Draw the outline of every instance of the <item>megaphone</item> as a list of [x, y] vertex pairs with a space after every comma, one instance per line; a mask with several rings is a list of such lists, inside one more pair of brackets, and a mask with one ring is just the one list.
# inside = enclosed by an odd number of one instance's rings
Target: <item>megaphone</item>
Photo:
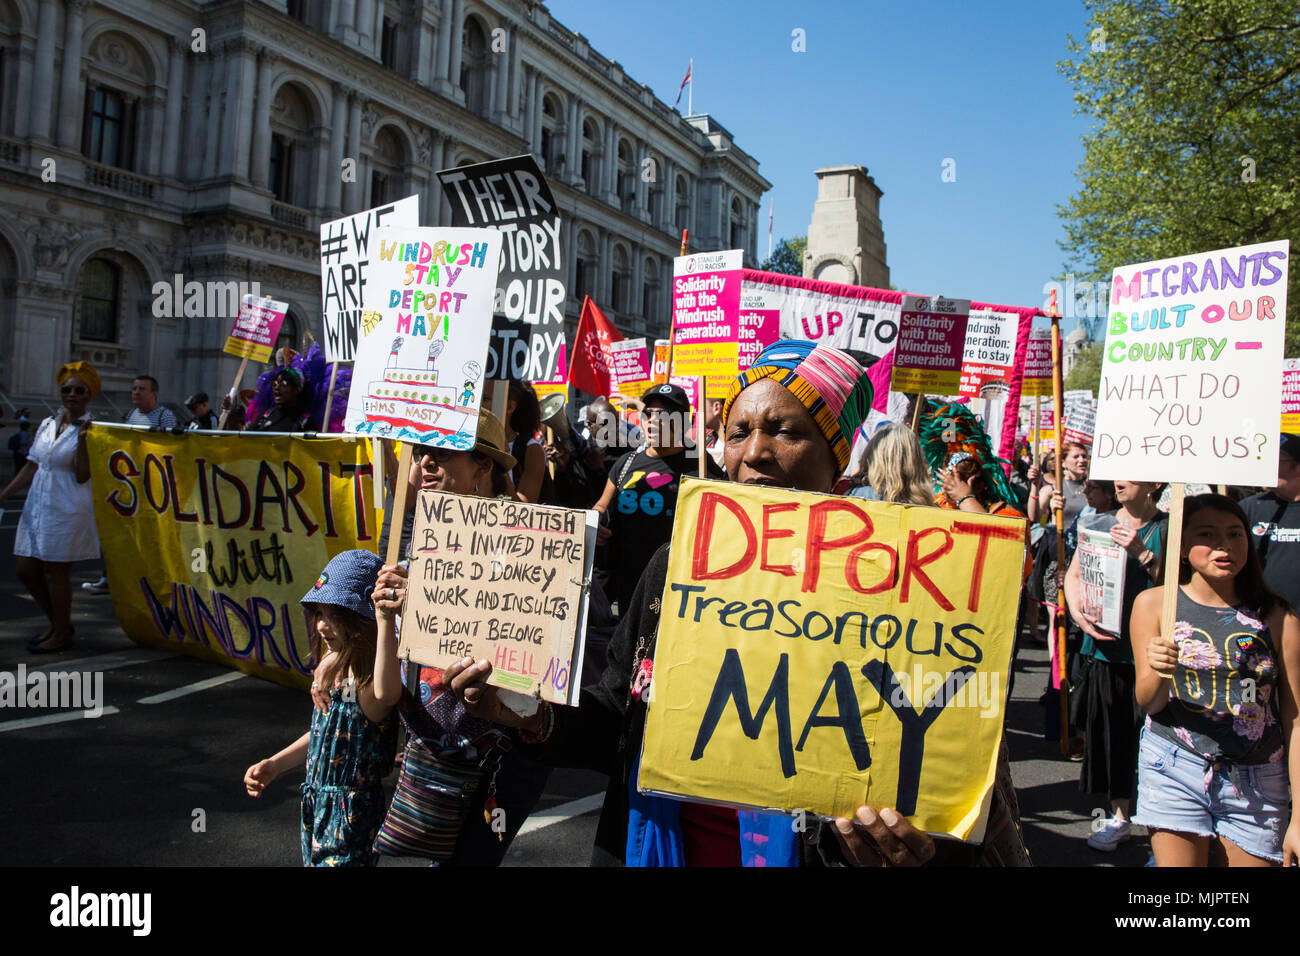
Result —
[[552, 428], [565, 441], [571, 441], [570, 426], [565, 410], [566, 398], [562, 393], [553, 393], [542, 399], [539, 404], [540, 408], [542, 423]]

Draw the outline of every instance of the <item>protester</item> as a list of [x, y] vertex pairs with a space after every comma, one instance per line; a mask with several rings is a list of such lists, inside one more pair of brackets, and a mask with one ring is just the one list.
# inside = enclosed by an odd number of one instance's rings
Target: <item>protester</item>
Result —
[[[642, 397], [648, 444], [621, 457], [613, 466], [600, 499], [593, 509], [607, 517], [598, 533], [598, 543], [608, 543], [611, 578], [619, 613], [626, 613], [641, 576], [657, 549], [670, 539], [679, 483], [682, 475], [698, 475], [698, 459], [685, 455], [685, 440], [690, 418], [690, 402], [681, 386], [666, 384], [651, 387]], [[708, 477], [722, 479], [724, 473], [707, 458]]]
[[705, 427], [705, 448], [716, 465], [722, 468], [725, 448], [721, 431], [722, 414], [724, 403], [723, 399], [711, 398], [705, 404], [706, 408]]
[[1064, 497], [1064, 527], [1068, 527], [1086, 504], [1083, 494], [1083, 485], [1087, 477], [1090, 453], [1086, 445], [1068, 441], [1062, 448], [1062, 468], [1065, 475], [1057, 488], [1053, 483], [1045, 479], [1048, 475], [1047, 469], [1030, 469], [1028, 476], [1034, 491], [1029, 498], [1027, 515], [1031, 521], [1037, 521], [1042, 513], [1050, 515], [1051, 495], [1059, 491]]
[[585, 509], [602, 495], [608, 474], [601, 452], [575, 429], [571, 429], [568, 439], [563, 439], [557, 434], [543, 446], [547, 461], [555, 466], [554, 480], [556, 503], [565, 507]]
[[950, 459], [947, 467], [941, 474], [941, 486], [945, 500], [940, 502], [941, 506], [963, 511], [1024, 518], [1027, 517], [1011, 504], [1012, 495], [1005, 486], [1005, 475], [1001, 486], [991, 479], [985, 464], [968, 452], [956, 452]]
[[1300, 463], [1300, 435], [1282, 433], [1279, 450], [1278, 483], [1275, 489], [1248, 497], [1241, 501], [1268, 584], [1294, 608], [1300, 608]]
[[188, 430], [216, 430], [218, 421], [217, 416], [211, 411], [208, 394], [204, 392], [197, 392], [189, 397], [185, 403], [193, 418]]
[[[524, 756], [513, 744], [507, 728], [470, 715], [445, 688], [442, 669], [407, 663], [402, 672], [403, 691], [397, 710], [409, 736], [395, 798], [376, 845], [385, 854], [423, 856], [451, 866], [498, 866], [546, 787], [549, 769]], [[489, 410], [480, 410], [476, 443], [470, 451], [416, 445], [413, 466], [408, 476], [407, 518], [387, 531], [402, 534], [402, 553], [406, 553], [419, 490], [424, 489], [481, 497], [495, 497], [515, 459], [507, 452], [503, 425]], [[406, 567], [385, 569], [395, 577], [390, 598], [400, 607], [409, 574]], [[489, 800], [504, 813], [505, 830], [498, 833], [483, 816]], [[435, 794], [421, 782], [433, 778], [439, 790]], [[318, 689], [314, 694], [318, 708], [326, 704]], [[316, 681], [327, 664], [327, 659], [317, 669]]]
[[1158, 483], [1115, 481], [1115, 493], [1120, 507], [1109, 535], [1127, 554], [1122, 595], [1121, 634], [1107, 634], [1097, 628], [1098, 619], [1089, 615], [1084, 608], [1078, 558], [1069, 564], [1064, 583], [1068, 612], [1084, 634], [1080, 652], [1080, 678], [1070, 691], [1072, 725], [1084, 733], [1085, 743], [1080, 789], [1086, 793], [1107, 795], [1112, 815], [1086, 839], [1090, 848], [1110, 852], [1130, 837], [1130, 809], [1136, 794], [1137, 754], [1140, 718], [1134, 695], [1135, 670], [1130, 634], [1130, 613], [1139, 594], [1161, 580], [1163, 543], [1167, 535], [1168, 516], [1156, 509], [1155, 501], [1162, 486]]
[[30, 430], [30, 422], [25, 418], [18, 420], [16, 433], [8, 439], [8, 448], [12, 455], [15, 475], [24, 466], [33, 440]]
[[177, 427], [175, 414], [164, 406], [159, 405], [158, 398], [159, 385], [156, 379], [149, 375], [141, 375], [132, 380], [131, 397], [135, 408], [125, 417], [125, 424], [167, 430]]
[[[546, 468], [546, 455], [538, 436], [541, 425], [541, 416], [539, 403], [532, 385], [521, 381], [511, 380], [508, 384], [508, 397], [504, 422], [507, 445], [516, 463], [511, 470], [511, 477], [515, 487], [515, 497], [522, 502], [553, 504], [556, 496], [553, 482]], [[492, 388], [490, 382], [484, 400], [485, 405], [491, 406]]]
[[[599, 684], [584, 688], [579, 708], [542, 706], [536, 716], [523, 720], [501, 707], [498, 691], [486, 682], [492, 671], [490, 662], [459, 661], [444, 676], [471, 712], [514, 723], [556, 765], [588, 767], [610, 775], [593, 853], [593, 863], [640, 865], [741, 864], [744, 846], [759, 840], [769, 866], [803, 862], [912, 865], [982, 853], [985, 862], [1024, 857], [1005, 760], [1001, 764], [984, 843], [975, 849], [951, 840], [942, 846], [890, 809], [859, 808], [856, 822], [845, 819], [815, 829], [817, 845], [797, 840], [788, 818], [664, 799], [639, 793], [631, 783], [637, 779], [647, 697], [633, 679], [652, 670], [669, 548], [666, 544], [655, 553], [612, 640], [606, 670]], [[848, 463], [852, 437], [871, 407], [871, 384], [860, 364], [836, 349], [788, 339], [770, 347], [733, 384], [723, 411], [727, 471], [732, 481], [828, 493]]]
[[301, 847], [304, 866], [368, 866], [377, 862], [373, 844], [386, 810], [382, 779], [393, 769], [398, 725], [391, 712], [402, 694], [401, 666], [397, 658], [394, 614], [402, 608], [395, 591], [406, 582], [366, 550], [349, 550], [332, 557], [301, 602], [308, 611], [315, 655], [320, 658], [320, 643], [329, 647], [329, 660], [316, 682], [329, 701], [328, 709], [313, 711], [310, 731], [282, 751], [249, 767], [243, 780], [249, 796], [258, 797], [280, 773], [306, 764], [306, 779], [301, 788]]
[[862, 454], [859, 465], [852, 477], [852, 484], [847, 494], [854, 497], [918, 505], [934, 505], [933, 483], [922, 446], [910, 428], [896, 424], [887, 424], [878, 429], [872, 436]]
[[1163, 586], [1141, 594], [1133, 605], [1131, 629], [1136, 668], [1136, 699], [1147, 715], [1141, 735], [1137, 823], [1149, 828], [1157, 866], [1207, 866], [1215, 842], [1229, 866], [1294, 865], [1300, 861], [1300, 803], [1288, 807], [1288, 773], [1293, 787], [1300, 783], [1300, 746], [1296, 746], [1297, 701], [1300, 697], [1300, 618], [1271, 590], [1251, 541], [1251, 518], [1226, 496], [1207, 494], [1185, 499], [1175, 623], [1172, 636], [1162, 633]]
[[626, 449], [638, 447], [642, 439], [640, 430], [628, 424], [620, 415], [618, 411], [607, 398], [599, 397], [583, 409], [584, 429], [582, 433], [585, 440], [603, 455], [606, 471], [611, 470], [614, 463], [624, 454]]
[[300, 371], [289, 366], [283, 366], [273, 371], [269, 383], [272, 399], [270, 404], [259, 404], [257, 412], [244, 428], [248, 431], [302, 433], [318, 430], [318, 423], [313, 421], [310, 405], [310, 393], [306, 389], [306, 383]]
[[20, 579], [50, 623], [49, 629], [27, 641], [27, 649], [35, 653], [52, 653], [68, 649], [72, 644], [70, 563], [99, 557], [98, 539], [94, 519], [86, 436], [92, 417], [87, 410], [88, 403], [101, 389], [101, 379], [95, 368], [85, 360], [63, 364], [56, 373], [63, 411], [42, 421], [33, 440], [26, 463], [0, 494], [0, 502], [19, 490], [28, 489], [14, 541], [15, 567]]

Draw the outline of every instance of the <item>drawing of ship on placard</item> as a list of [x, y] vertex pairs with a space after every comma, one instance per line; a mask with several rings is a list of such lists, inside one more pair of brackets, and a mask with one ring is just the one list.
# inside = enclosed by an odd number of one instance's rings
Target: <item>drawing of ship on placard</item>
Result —
[[427, 441], [435, 438], [438, 445], [468, 449], [473, 446], [477, 429], [478, 411], [458, 404], [459, 388], [438, 385], [438, 374], [433, 364], [445, 345], [440, 339], [430, 341], [425, 366], [421, 368], [398, 366], [404, 337], [399, 335], [394, 338], [382, 379], [369, 381], [364, 400], [364, 409], [367, 420], [356, 430], [401, 439]]

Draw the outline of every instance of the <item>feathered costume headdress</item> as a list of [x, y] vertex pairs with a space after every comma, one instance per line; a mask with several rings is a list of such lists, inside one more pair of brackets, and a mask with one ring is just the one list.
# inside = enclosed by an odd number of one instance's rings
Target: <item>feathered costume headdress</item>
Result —
[[[328, 394], [330, 368], [318, 343], [313, 343], [305, 355], [295, 353], [287, 365], [282, 365], [262, 373], [257, 380], [257, 389], [246, 413], [246, 420], [252, 422], [261, 413], [275, 405], [271, 384], [276, 376], [284, 367], [293, 370], [301, 377], [303, 384], [298, 407], [309, 413], [312, 424], [323, 421]], [[340, 366], [336, 378], [329, 427], [322, 430], [328, 432], [341, 432], [346, 415], [352, 372], [347, 366]]]
[[[1005, 503], [1013, 503], [1016, 499], [1002, 465], [1010, 465], [994, 453], [987, 434], [979, 420], [967, 406], [953, 403], [941, 404], [926, 400], [919, 422], [919, 436], [924, 453], [933, 475], [937, 475], [949, 466], [952, 456], [957, 453], [964, 453], [978, 461], [995, 495]], [[939, 502], [947, 499], [936, 480], [936, 495]]]

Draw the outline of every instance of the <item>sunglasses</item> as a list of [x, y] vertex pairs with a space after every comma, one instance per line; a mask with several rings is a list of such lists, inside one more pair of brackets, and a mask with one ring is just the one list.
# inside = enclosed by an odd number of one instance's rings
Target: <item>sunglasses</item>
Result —
[[449, 461], [457, 454], [457, 450], [453, 449], [424, 445], [416, 445], [413, 449], [413, 456], [416, 461], [420, 461], [427, 456], [436, 464], [444, 464]]
[[79, 386], [63, 385], [60, 390], [61, 394], [66, 395], [74, 394], [79, 395], [89, 394], [89, 389], [84, 386]]

